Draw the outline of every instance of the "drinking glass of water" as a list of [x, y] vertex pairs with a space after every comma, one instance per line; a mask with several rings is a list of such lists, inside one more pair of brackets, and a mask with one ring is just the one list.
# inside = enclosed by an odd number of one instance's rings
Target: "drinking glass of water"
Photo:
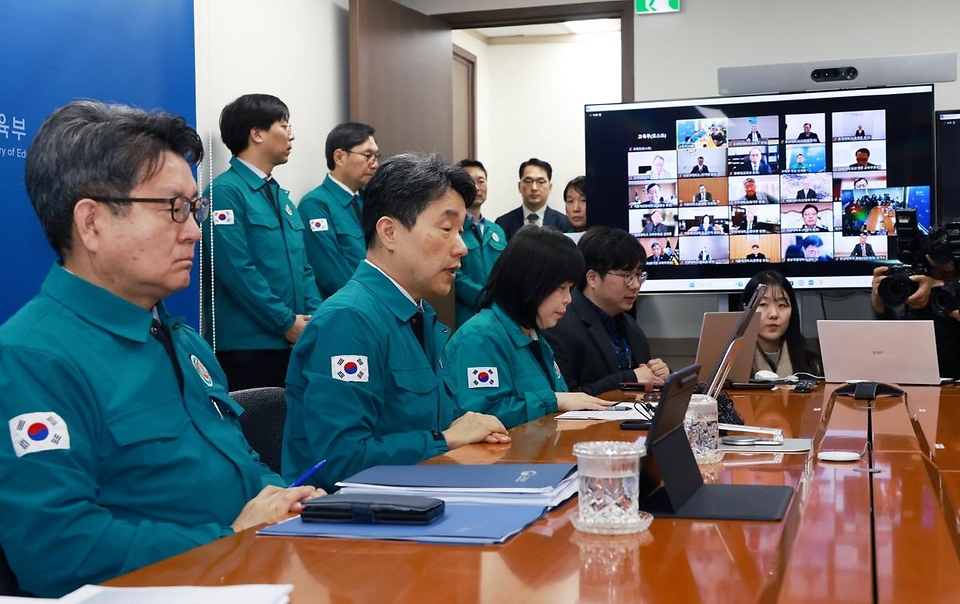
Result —
[[579, 486], [579, 514], [572, 520], [576, 529], [589, 533], [614, 534], [636, 533], [647, 529], [653, 518], [649, 513], [639, 511], [639, 463], [645, 452], [645, 445], [629, 442], [602, 441], [576, 443], [572, 449], [578, 460]]
[[693, 394], [685, 414], [684, 426], [690, 445], [698, 464], [705, 465], [717, 463], [723, 459], [723, 452], [719, 450], [718, 405], [715, 398], [703, 394]]

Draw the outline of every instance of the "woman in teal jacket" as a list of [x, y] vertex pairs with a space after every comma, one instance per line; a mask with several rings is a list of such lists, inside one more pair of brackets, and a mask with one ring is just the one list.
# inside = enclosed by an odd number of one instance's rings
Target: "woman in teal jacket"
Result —
[[601, 409], [610, 403], [582, 393], [570, 393], [554, 360], [553, 352], [540, 331], [554, 326], [564, 314], [571, 299], [570, 287], [584, 273], [584, 262], [575, 243], [557, 229], [531, 226], [521, 229], [509, 243], [495, 264], [481, 294], [482, 310], [458, 329], [444, 350], [443, 365], [450, 377], [458, 404], [464, 409], [496, 415], [507, 428], [559, 411]]

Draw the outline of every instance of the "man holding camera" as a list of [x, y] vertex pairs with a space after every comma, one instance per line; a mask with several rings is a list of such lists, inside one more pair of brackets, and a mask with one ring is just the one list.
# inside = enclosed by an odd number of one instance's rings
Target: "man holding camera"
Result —
[[[957, 268], [952, 260], [945, 263], [935, 263], [926, 255], [926, 260], [930, 268], [926, 274], [917, 274], [888, 276], [889, 266], [882, 266], [874, 269], [871, 291], [871, 306], [877, 319], [908, 320], [933, 320], [937, 347], [939, 369], [941, 377], [960, 378], [960, 318], [960, 311], [954, 309], [947, 315], [936, 314], [930, 307], [931, 294], [935, 287], [943, 287], [947, 281], [955, 281], [958, 277]], [[900, 302], [897, 295], [901, 293], [902, 287], [911, 292], [903, 303], [903, 308], [899, 311], [892, 308]], [[886, 279], [900, 279], [901, 283], [888, 282], [883, 284]], [[904, 279], [911, 283], [903, 283]]]

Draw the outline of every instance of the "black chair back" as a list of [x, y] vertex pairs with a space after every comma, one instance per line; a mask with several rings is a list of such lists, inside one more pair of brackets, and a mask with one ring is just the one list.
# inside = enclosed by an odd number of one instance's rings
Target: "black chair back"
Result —
[[251, 447], [259, 454], [261, 461], [274, 471], [280, 473], [281, 450], [286, 412], [284, 389], [279, 387], [261, 387], [230, 392], [231, 397], [245, 409], [240, 419], [241, 428]]

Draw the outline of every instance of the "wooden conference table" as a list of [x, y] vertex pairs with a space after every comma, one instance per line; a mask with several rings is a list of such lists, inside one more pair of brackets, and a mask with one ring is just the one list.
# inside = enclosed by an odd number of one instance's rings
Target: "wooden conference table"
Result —
[[[797, 489], [782, 522], [752, 522], [655, 519], [648, 532], [627, 536], [587, 535], [574, 530], [569, 519], [578, 512], [575, 498], [500, 546], [458, 546], [255, 536], [253, 529], [209, 544], [110, 581], [115, 586], [293, 583], [292, 602], [459, 603], [484, 602], [714, 602], [960, 602], [960, 386], [907, 388], [906, 398], [877, 399], [872, 411], [850, 398], [833, 396], [834, 385], [828, 384], [807, 395], [785, 391], [732, 393], [737, 408], [748, 424], [782, 428], [786, 437], [814, 438], [814, 449], [864, 450], [873, 445], [859, 463], [825, 463], [808, 454], [728, 454], [723, 463], [702, 469], [707, 482], [788, 485]], [[618, 422], [560, 422], [548, 416], [513, 429], [510, 445], [471, 445], [438, 457], [428, 463], [571, 462], [573, 443], [587, 440], [634, 440], [640, 433], [619, 430]], [[872, 463], [876, 473], [864, 472]]]

